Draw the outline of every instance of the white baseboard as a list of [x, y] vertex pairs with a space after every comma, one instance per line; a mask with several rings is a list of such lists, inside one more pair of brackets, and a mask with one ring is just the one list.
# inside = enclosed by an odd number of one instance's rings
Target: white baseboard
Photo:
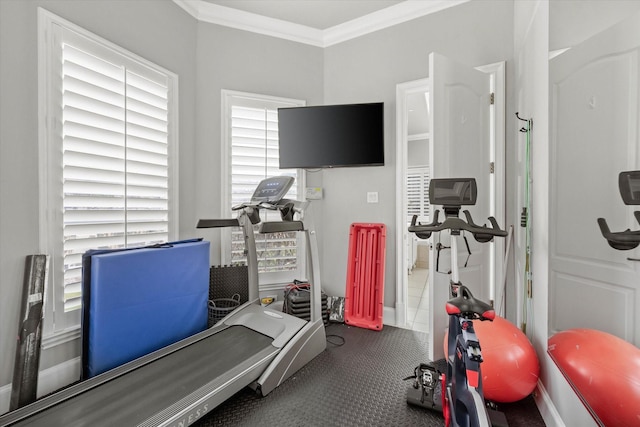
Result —
[[11, 392], [11, 384], [7, 384], [7, 385], [0, 387], [0, 414], [3, 414], [9, 411], [10, 400]]
[[391, 307], [384, 306], [383, 309], [383, 324], [386, 325], [392, 326], [396, 326], [396, 315], [395, 308]]
[[546, 426], [551, 427], [566, 427], [566, 426], [550, 397], [544, 386], [539, 379], [534, 394], [534, 398], [539, 411], [544, 421]]
[[[78, 357], [64, 362], [39, 372], [37, 394], [38, 398], [50, 393], [76, 381], [80, 379], [80, 370], [81, 362], [80, 357]], [[11, 383], [0, 387], [0, 415], [9, 411], [11, 395]]]
[[76, 357], [40, 372], [38, 382], [38, 390], [37, 392], [38, 398], [79, 380], [81, 372], [81, 357]]

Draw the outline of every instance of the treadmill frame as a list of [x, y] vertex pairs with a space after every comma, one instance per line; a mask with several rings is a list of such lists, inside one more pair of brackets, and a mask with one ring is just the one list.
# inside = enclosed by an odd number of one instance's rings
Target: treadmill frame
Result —
[[[301, 221], [270, 223], [272, 232], [281, 231], [283, 227], [290, 231], [305, 232], [307, 255], [311, 262], [311, 283], [318, 286], [311, 286], [311, 318], [308, 322], [282, 312], [260, 306], [256, 250], [253, 226], [249, 217], [258, 206], [246, 206], [240, 209], [237, 220], [201, 220], [198, 227], [225, 227], [238, 225], [242, 227], [246, 244], [249, 269], [249, 301], [236, 309], [211, 328], [106, 372], [52, 394], [24, 407], [0, 416], [0, 426], [19, 424], [31, 424], [29, 418], [63, 402], [85, 393], [98, 393], [101, 385], [125, 375], [135, 375], [136, 370], [235, 325], [245, 326], [273, 338], [274, 351], [248, 368], [236, 374], [222, 385], [212, 387], [211, 383], [177, 397], [175, 402], [153, 416], [138, 422], [138, 426], [158, 426], [189, 425], [248, 385], [264, 397], [307, 363], [326, 349], [326, 337], [321, 311], [321, 286], [316, 235], [315, 230], [306, 228]], [[269, 319], [281, 319], [282, 327], [270, 327]], [[109, 419], [104, 419], [104, 425], [110, 424]], [[309, 214], [306, 219], [311, 223]]]

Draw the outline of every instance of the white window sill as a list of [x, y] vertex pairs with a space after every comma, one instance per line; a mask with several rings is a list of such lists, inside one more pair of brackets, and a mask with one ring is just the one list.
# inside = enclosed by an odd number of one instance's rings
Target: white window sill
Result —
[[55, 347], [65, 343], [80, 339], [81, 335], [81, 331], [79, 326], [75, 327], [72, 327], [65, 330], [50, 334], [44, 337], [42, 341], [42, 349], [47, 349]]

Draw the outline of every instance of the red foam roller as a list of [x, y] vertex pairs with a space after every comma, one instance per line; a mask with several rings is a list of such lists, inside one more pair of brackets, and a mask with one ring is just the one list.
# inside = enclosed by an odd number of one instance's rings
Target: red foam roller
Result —
[[345, 295], [345, 323], [354, 326], [376, 330], [381, 330], [383, 326], [383, 311], [384, 289], [386, 228], [384, 224], [376, 223], [353, 223], [350, 229], [346, 286]]

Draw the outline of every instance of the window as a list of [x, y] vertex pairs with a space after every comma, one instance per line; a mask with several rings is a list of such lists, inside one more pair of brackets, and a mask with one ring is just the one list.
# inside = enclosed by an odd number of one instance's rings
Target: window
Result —
[[[226, 197], [226, 205], [229, 215], [237, 215], [230, 210], [233, 206], [249, 201], [258, 183], [266, 177], [285, 175], [292, 176], [297, 179], [285, 198], [298, 199], [304, 187], [303, 176], [298, 170], [280, 170], [279, 166], [277, 108], [305, 105], [302, 101], [265, 96], [224, 90], [222, 94], [223, 110], [223, 139], [226, 152], [224, 157], [226, 162], [223, 193]], [[301, 279], [304, 266], [304, 252], [299, 233], [291, 232], [264, 235], [256, 234], [256, 241], [260, 279], [262, 284], [286, 283], [296, 278]], [[223, 243], [223, 263], [245, 262], [243, 238], [239, 230], [233, 230], [229, 241]], [[261, 220], [268, 221], [281, 220], [278, 212], [261, 210]]]
[[81, 301], [81, 262], [83, 253], [90, 249], [137, 247], [165, 241], [175, 238], [177, 193], [175, 162], [176, 145], [175, 132], [177, 122], [173, 105], [177, 89], [177, 76], [40, 9], [40, 40], [43, 54], [40, 59], [41, 117], [48, 118], [41, 123], [40, 143], [41, 237], [43, 251], [51, 255], [49, 309], [54, 315], [45, 323], [45, 334], [57, 333], [78, 326]]
[[429, 221], [429, 167], [409, 167], [407, 173], [407, 200], [408, 210], [407, 223], [410, 223], [413, 215], [418, 215], [418, 220], [424, 222]]

